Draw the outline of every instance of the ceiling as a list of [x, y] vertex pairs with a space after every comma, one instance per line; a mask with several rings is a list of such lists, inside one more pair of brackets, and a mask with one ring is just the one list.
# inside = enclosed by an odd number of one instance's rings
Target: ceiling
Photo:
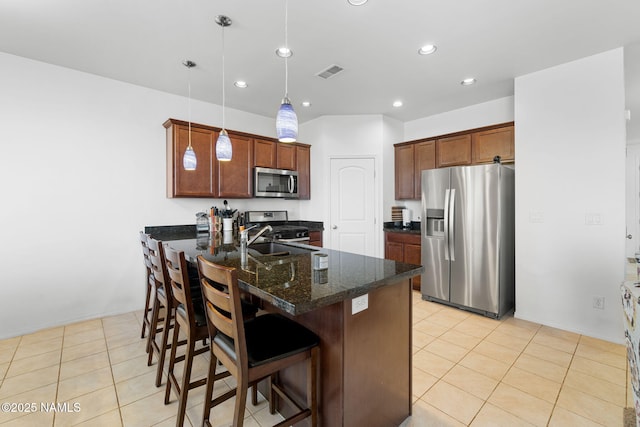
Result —
[[[404, 122], [513, 94], [515, 77], [622, 46], [625, 50], [627, 106], [634, 114], [628, 124], [628, 139], [640, 138], [640, 2], [635, 0], [474, 0], [450, 1], [420, 0], [370, 0], [364, 6], [352, 6], [345, 0], [290, 0], [288, 6], [288, 44], [294, 53], [288, 63], [289, 72], [288, 93], [301, 123], [323, 115], [382, 114]], [[222, 104], [222, 30], [213, 19], [220, 14], [228, 15], [234, 23], [225, 29], [226, 106], [274, 118], [284, 92], [285, 61], [275, 55], [276, 48], [284, 44], [285, 0], [187, 0], [183, 2], [164, 0], [120, 0], [98, 1], [76, 0], [4, 0], [0, 2], [0, 51], [184, 96], [190, 79], [192, 98]], [[326, 80], [316, 75], [334, 63], [345, 70]], [[417, 55], [418, 48], [426, 44], [438, 45], [433, 55]], [[461, 79], [475, 76], [477, 84], [462, 87]], [[181, 64], [186, 58], [198, 64], [190, 72]], [[240, 79], [248, 82], [247, 89], [235, 88], [233, 81]], [[401, 99], [403, 106], [395, 109], [391, 103]], [[301, 101], [311, 101], [311, 107], [301, 107]]]

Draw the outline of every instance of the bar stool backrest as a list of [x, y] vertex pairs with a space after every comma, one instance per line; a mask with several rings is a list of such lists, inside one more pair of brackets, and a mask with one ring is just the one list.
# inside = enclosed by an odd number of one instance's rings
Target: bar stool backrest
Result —
[[[237, 370], [248, 370], [248, 361], [241, 301], [236, 269], [207, 262], [202, 257], [198, 257], [198, 267], [200, 275], [201, 286], [205, 303], [205, 309], [212, 345], [214, 345], [216, 335], [220, 332], [233, 340], [235, 347], [235, 356], [225, 352], [228, 358], [227, 362], [233, 361]], [[232, 370], [226, 362], [227, 369]], [[219, 353], [218, 357], [223, 357]], [[226, 292], [220, 289], [226, 289]]]
[[190, 328], [196, 328], [196, 323], [193, 299], [192, 298], [187, 265], [184, 252], [175, 250], [165, 245], [164, 253], [166, 264], [166, 269], [168, 274], [171, 291], [175, 300], [184, 307], [186, 317]]

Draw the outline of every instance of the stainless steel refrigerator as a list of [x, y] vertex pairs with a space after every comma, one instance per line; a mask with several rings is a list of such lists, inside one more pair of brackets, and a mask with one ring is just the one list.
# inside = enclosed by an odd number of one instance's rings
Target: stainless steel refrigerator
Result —
[[477, 312], [490, 317], [499, 318], [514, 308], [515, 263], [514, 208], [514, 170], [500, 164], [465, 166], [426, 170], [422, 171], [422, 262], [425, 270], [422, 276], [421, 291], [424, 299], [440, 302]]

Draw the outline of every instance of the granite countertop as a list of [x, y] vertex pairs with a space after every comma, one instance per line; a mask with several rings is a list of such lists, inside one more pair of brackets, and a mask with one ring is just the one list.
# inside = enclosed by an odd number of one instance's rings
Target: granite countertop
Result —
[[[424, 268], [420, 266], [311, 246], [286, 243], [290, 247], [306, 249], [305, 251], [292, 251], [291, 255], [281, 256], [262, 255], [254, 249], [249, 248], [246, 260], [243, 264], [236, 235], [231, 243], [222, 244], [219, 232], [213, 239], [207, 234], [197, 238], [173, 239], [166, 235], [164, 240], [171, 248], [184, 251], [187, 259], [190, 263], [196, 263], [197, 255], [203, 255], [207, 260], [237, 269], [240, 288], [293, 315], [297, 315], [368, 293], [376, 288], [395, 283], [421, 274]], [[312, 270], [312, 253], [323, 253], [328, 255], [328, 270]]]
[[383, 232], [392, 232], [412, 234], [420, 234], [421, 225], [420, 221], [412, 221], [410, 227], [404, 227], [400, 221], [390, 222], [383, 222]]

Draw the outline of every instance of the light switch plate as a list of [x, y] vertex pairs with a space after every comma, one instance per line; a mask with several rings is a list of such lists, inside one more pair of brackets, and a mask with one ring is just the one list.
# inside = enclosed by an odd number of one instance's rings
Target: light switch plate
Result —
[[352, 315], [353, 315], [367, 309], [368, 307], [368, 294], [365, 294], [358, 297], [352, 299]]

